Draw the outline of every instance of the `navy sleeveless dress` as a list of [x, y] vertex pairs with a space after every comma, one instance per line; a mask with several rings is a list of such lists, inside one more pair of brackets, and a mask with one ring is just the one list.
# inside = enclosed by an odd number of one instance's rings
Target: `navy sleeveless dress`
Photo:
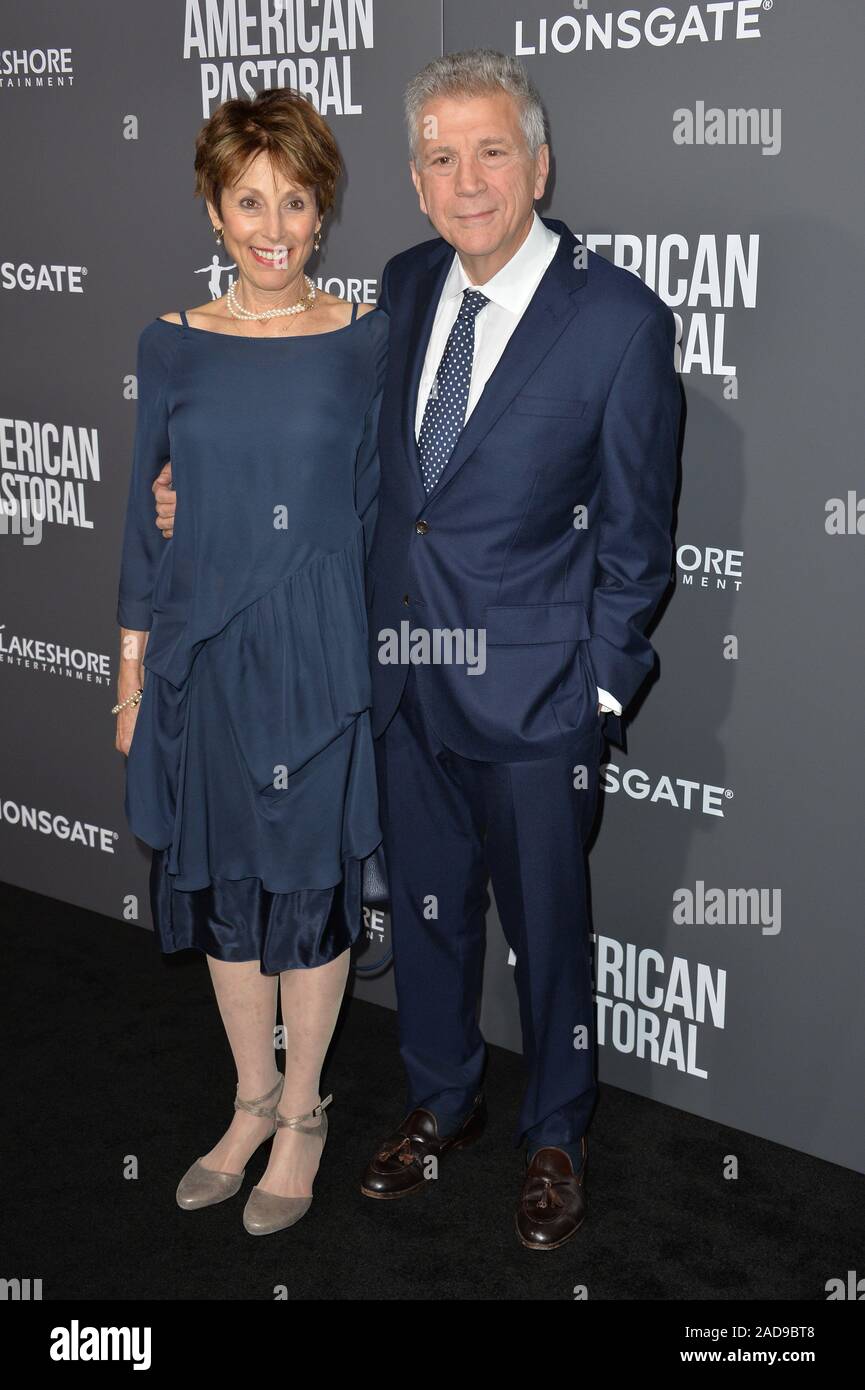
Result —
[[[223, 961], [259, 961], [262, 973], [321, 965], [350, 947], [362, 930], [362, 861], [381, 843], [372, 741], [364, 569], [378, 506], [377, 428], [386, 359], [388, 318], [379, 308], [358, 318], [355, 307], [347, 327], [319, 335], [271, 338], [233, 336], [157, 318], [142, 331], [138, 344], [138, 410], [116, 615], [121, 626], [147, 632], [142, 695], [126, 766], [125, 813], [133, 833], [152, 848], [150, 895], [154, 926], [163, 952], [195, 947]], [[173, 537], [166, 541], [156, 527], [152, 482], [169, 457], [177, 503]]]

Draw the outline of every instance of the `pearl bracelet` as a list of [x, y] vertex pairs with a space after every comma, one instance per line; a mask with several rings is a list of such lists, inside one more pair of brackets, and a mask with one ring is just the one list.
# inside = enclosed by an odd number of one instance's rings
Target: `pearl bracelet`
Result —
[[129, 705], [137, 705], [140, 701], [144, 688], [140, 688], [122, 702], [115, 705], [112, 709], [111, 713], [115, 715], [120, 712], [123, 708]]

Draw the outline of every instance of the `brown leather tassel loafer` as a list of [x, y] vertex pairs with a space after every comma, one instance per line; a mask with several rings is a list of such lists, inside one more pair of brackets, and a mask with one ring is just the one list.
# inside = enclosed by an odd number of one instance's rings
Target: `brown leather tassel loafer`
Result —
[[535, 1250], [553, 1250], [570, 1239], [581, 1226], [586, 1214], [586, 1201], [584, 1185], [587, 1160], [587, 1140], [582, 1135], [581, 1144], [583, 1162], [579, 1174], [575, 1174], [572, 1161], [567, 1152], [557, 1147], [542, 1147], [534, 1155], [528, 1167], [515, 1217], [517, 1233], [523, 1246]]
[[421, 1107], [415, 1109], [404, 1119], [397, 1131], [388, 1138], [369, 1163], [362, 1178], [361, 1190], [364, 1195], [377, 1199], [399, 1198], [422, 1188], [428, 1180], [425, 1176], [427, 1159], [434, 1156], [439, 1162], [451, 1152], [467, 1147], [480, 1138], [486, 1123], [486, 1105], [482, 1092], [475, 1097], [474, 1106], [455, 1134], [442, 1138], [438, 1136], [436, 1117], [429, 1111]]

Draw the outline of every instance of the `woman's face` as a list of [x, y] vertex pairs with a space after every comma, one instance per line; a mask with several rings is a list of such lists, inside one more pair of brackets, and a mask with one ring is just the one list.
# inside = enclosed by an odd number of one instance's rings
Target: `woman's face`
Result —
[[277, 292], [289, 286], [299, 278], [313, 250], [313, 238], [320, 225], [314, 191], [286, 178], [271, 162], [267, 154], [261, 152], [245, 169], [237, 183], [222, 190], [221, 215], [211, 203], [206, 204], [213, 224], [224, 228], [224, 248], [241, 275], [258, 289]]

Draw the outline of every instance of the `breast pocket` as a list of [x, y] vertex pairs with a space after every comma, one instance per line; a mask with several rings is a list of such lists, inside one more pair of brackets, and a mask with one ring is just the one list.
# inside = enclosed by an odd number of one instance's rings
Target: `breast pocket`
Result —
[[512, 400], [511, 410], [518, 414], [575, 419], [583, 416], [587, 406], [587, 401], [568, 397], [539, 395], [532, 393], [521, 393]]

